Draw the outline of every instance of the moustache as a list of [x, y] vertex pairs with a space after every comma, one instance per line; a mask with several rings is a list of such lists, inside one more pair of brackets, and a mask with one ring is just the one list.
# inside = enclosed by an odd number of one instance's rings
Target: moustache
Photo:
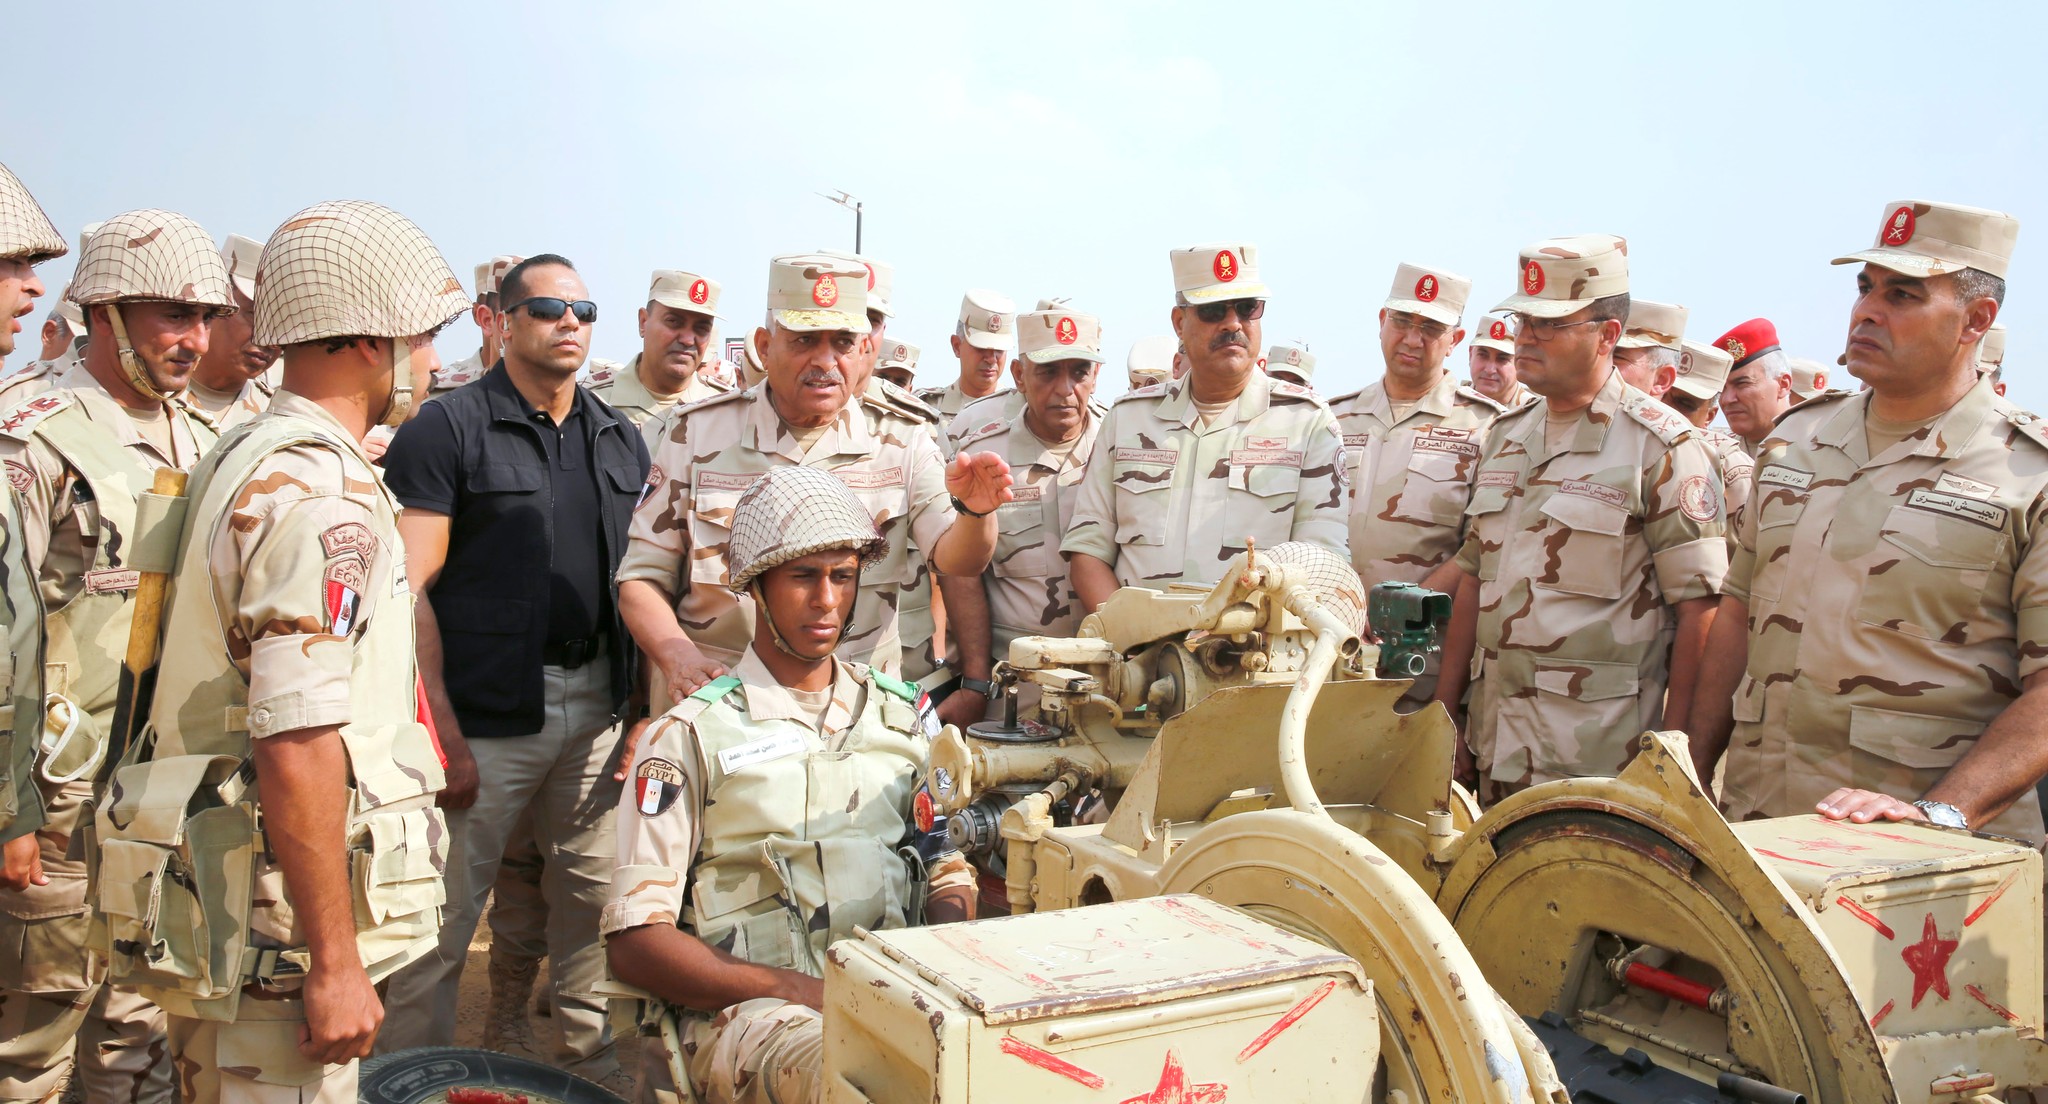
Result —
[[799, 384], [805, 386], [815, 386], [838, 385], [843, 382], [839, 374], [826, 370], [812, 369], [805, 372], [799, 377]]
[[1248, 346], [1248, 340], [1242, 332], [1219, 334], [1211, 343], [1211, 350], [1217, 350], [1232, 346], [1244, 347]]

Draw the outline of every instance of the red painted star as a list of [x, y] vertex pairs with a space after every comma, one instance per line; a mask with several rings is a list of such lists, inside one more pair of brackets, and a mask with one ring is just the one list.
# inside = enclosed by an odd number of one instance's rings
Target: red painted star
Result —
[[1126, 1099], [1122, 1104], [1225, 1104], [1227, 1086], [1220, 1083], [1205, 1083], [1190, 1085], [1184, 1068], [1176, 1052], [1168, 1049], [1159, 1085], [1150, 1093]]
[[1926, 916], [1922, 940], [1903, 949], [1900, 955], [1914, 975], [1914, 989], [1911, 1006], [1916, 1008], [1931, 987], [1945, 1002], [1950, 996], [1950, 988], [1946, 973], [1947, 964], [1959, 945], [1959, 940], [1940, 938], [1933, 916], [1930, 911]]

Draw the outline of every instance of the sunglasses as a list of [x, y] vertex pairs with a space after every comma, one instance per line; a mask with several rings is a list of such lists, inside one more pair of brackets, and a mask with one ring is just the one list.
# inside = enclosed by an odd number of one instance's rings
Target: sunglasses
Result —
[[560, 319], [566, 311], [573, 312], [577, 321], [584, 325], [594, 324], [599, 309], [593, 301], [581, 300], [572, 302], [556, 297], [531, 297], [513, 304], [505, 310], [509, 311], [524, 308], [531, 317], [542, 322], [553, 322]]
[[1253, 321], [1262, 317], [1266, 304], [1262, 299], [1238, 299], [1228, 301], [1205, 303], [1195, 307], [1196, 315], [1202, 322], [1213, 324], [1223, 321], [1227, 313], [1234, 312], [1240, 321]]

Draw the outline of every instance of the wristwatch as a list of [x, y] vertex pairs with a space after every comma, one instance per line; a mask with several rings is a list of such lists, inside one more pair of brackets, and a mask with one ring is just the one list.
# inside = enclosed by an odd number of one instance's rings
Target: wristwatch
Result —
[[979, 694], [985, 698], [992, 697], [995, 686], [993, 680], [971, 678], [963, 676], [958, 679], [958, 688]]
[[1950, 804], [1922, 799], [1911, 802], [1925, 813], [1929, 822], [1944, 827], [1968, 830], [1970, 826], [1964, 814], [1957, 808]]

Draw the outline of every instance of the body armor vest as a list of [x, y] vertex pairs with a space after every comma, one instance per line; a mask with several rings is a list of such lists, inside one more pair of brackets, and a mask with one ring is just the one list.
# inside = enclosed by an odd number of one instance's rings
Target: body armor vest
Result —
[[229, 653], [216, 586], [232, 591], [239, 579], [214, 577], [211, 551], [245, 484], [268, 456], [291, 447], [325, 448], [341, 456], [352, 496], [369, 500], [386, 554], [378, 557], [365, 587], [381, 596], [355, 638], [350, 721], [340, 729], [349, 769], [348, 860], [360, 954], [372, 979], [380, 979], [435, 948], [449, 835], [441, 813], [433, 804], [444, 777], [431, 732], [417, 721], [412, 605], [396, 528], [397, 505], [377, 475], [337, 433], [309, 419], [270, 415], [234, 428], [194, 471], [165, 620], [165, 647], [148, 727], [116, 768], [98, 814], [97, 902], [113, 981], [135, 987], [174, 1015], [231, 1021], [245, 981], [300, 975], [308, 963], [281, 872], [263, 843], [248, 713], [248, 681]]

